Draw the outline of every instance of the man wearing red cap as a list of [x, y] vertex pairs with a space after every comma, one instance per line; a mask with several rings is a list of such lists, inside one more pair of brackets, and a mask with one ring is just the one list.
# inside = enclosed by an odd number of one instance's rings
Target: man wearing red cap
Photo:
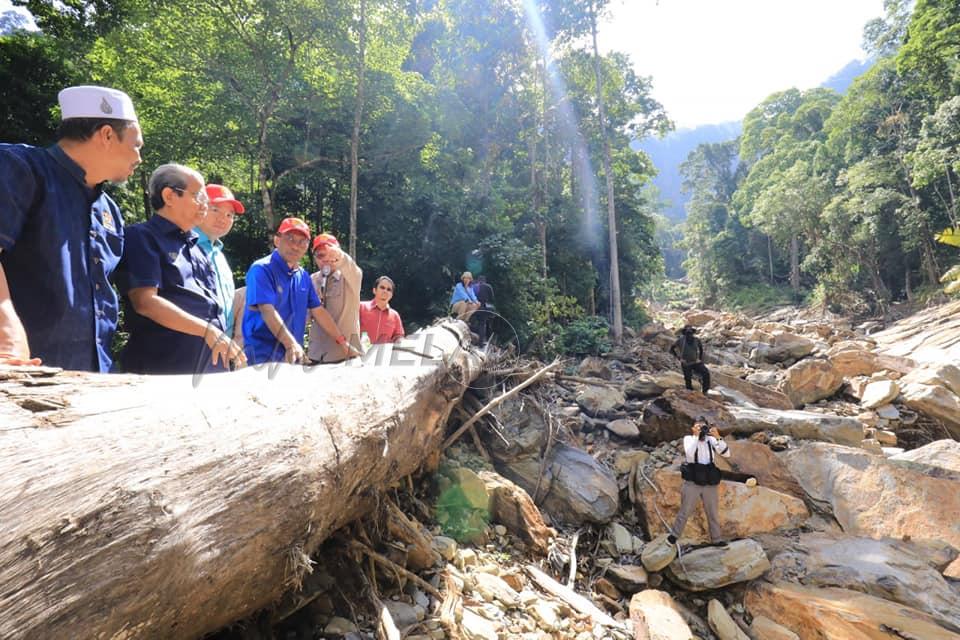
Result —
[[198, 245], [208, 257], [212, 265], [215, 277], [216, 295], [221, 308], [225, 311], [224, 326], [228, 334], [232, 336], [234, 324], [234, 299], [235, 287], [232, 271], [223, 253], [223, 238], [231, 231], [236, 215], [244, 213], [245, 209], [242, 203], [237, 200], [228, 188], [217, 184], [207, 184], [205, 190], [209, 200], [208, 213], [194, 229], [198, 236]]
[[[329, 234], [317, 234], [312, 243], [314, 261], [318, 269], [311, 277], [314, 287], [320, 298], [322, 305], [332, 317], [342, 335], [347, 336], [349, 344], [359, 349], [360, 344], [359, 340], [360, 328], [359, 321], [360, 287], [362, 279], [362, 271], [352, 258], [342, 250], [336, 237]], [[310, 323], [309, 333], [308, 356], [313, 363], [328, 363], [342, 360], [341, 351], [329, 335], [322, 331], [316, 323]]]
[[243, 319], [244, 349], [251, 364], [275, 362], [299, 363], [304, 361], [305, 355], [302, 345], [308, 311], [315, 322], [333, 338], [343, 357], [347, 356], [346, 337], [341, 334], [328, 312], [320, 306], [320, 302], [309, 276], [300, 264], [310, 244], [310, 229], [301, 218], [286, 218], [281, 223], [274, 237], [275, 252], [252, 263], [246, 277], [246, 308]]

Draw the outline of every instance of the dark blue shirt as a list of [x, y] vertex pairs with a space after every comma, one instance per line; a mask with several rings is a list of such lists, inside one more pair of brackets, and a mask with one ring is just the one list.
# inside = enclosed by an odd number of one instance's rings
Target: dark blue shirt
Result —
[[147, 222], [130, 226], [126, 233], [126, 250], [118, 271], [118, 285], [126, 300], [125, 323], [130, 333], [129, 340], [121, 358], [124, 371], [136, 373], [169, 374], [226, 371], [222, 364], [211, 365], [211, 351], [202, 338], [171, 330], [137, 313], [127, 297], [131, 288], [156, 287], [159, 295], [184, 311], [223, 331], [223, 315], [217, 298], [215, 276], [207, 256], [197, 244], [198, 236], [193, 230], [184, 231], [162, 216], [154, 214]]
[[255, 261], [248, 271], [246, 278], [246, 308], [243, 319], [243, 330], [245, 353], [250, 364], [284, 361], [286, 349], [273, 335], [259, 311], [250, 307], [262, 304], [269, 304], [274, 306], [292, 336], [302, 344], [308, 311], [321, 305], [308, 273], [301, 266], [291, 269], [275, 250], [271, 255]]
[[45, 364], [67, 369], [108, 372], [112, 362], [110, 349], [118, 318], [118, 299], [108, 279], [117, 266], [124, 249], [124, 226], [119, 207], [100, 187], [91, 190], [85, 183], [85, 172], [56, 145], [40, 148], [23, 145], [0, 144], [0, 261], [6, 274], [13, 303], [27, 334], [32, 355], [41, 358]]

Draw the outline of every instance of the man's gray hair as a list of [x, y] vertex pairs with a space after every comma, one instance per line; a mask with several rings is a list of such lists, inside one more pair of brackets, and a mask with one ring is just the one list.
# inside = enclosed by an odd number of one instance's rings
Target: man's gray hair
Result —
[[176, 190], [186, 189], [188, 177], [192, 176], [202, 183], [204, 182], [203, 176], [195, 170], [180, 164], [168, 163], [157, 167], [150, 176], [148, 189], [151, 205], [154, 210], [161, 210], [165, 205], [162, 194], [164, 188], [170, 187]]

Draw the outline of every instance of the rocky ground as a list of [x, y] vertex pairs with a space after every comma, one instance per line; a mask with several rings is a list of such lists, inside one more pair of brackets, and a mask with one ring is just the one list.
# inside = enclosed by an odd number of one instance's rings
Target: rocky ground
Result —
[[[621, 638], [652, 639], [960, 638], [960, 368], [960, 302], [916, 315], [888, 328], [787, 311], [756, 319], [701, 310], [649, 325], [606, 357], [559, 363], [530, 386], [483, 411], [483, 407], [543, 368], [543, 363], [494, 362], [484, 383], [469, 391], [448, 425], [451, 433], [479, 412], [482, 417], [419, 476], [376, 497], [373, 514], [327, 542], [297, 592], [268, 613], [220, 634], [221, 638], [561, 639]], [[665, 530], [679, 509], [679, 441], [699, 414], [707, 416], [729, 440], [732, 452], [720, 490], [720, 518], [726, 546], [707, 546], [706, 520], [698, 508], [677, 547], [666, 544]], [[687, 390], [667, 349], [684, 323], [698, 326], [715, 384], [709, 395]]]

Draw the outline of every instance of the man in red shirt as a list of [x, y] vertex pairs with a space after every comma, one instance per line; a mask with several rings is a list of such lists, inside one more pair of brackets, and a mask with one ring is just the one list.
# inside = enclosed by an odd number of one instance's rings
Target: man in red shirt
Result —
[[361, 302], [359, 312], [361, 333], [366, 333], [372, 344], [384, 344], [398, 341], [404, 337], [404, 329], [399, 314], [388, 305], [394, 294], [394, 282], [388, 276], [380, 276], [375, 282], [373, 291], [374, 299], [369, 301]]

